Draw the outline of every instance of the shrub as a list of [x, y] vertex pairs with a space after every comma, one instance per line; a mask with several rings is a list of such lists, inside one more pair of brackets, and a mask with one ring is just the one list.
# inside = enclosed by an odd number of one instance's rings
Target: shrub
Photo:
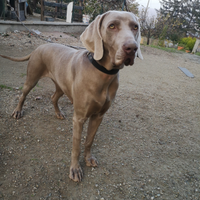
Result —
[[164, 42], [164, 40], [163, 39], [159, 39], [158, 46], [165, 47]]
[[191, 52], [193, 48], [196, 41], [196, 38], [186, 37], [188, 38], [184, 37], [186, 38], [182, 38], [180, 41], [179, 45], [185, 47], [185, 49], [189, 49]]
[[192, 51], [196, 41], [196, 38], [195, 38], [192, 40], [188, 41], [187, 45], [190, 51]]
[[178, 42], [181, 38], [180, 34], [176, 33], [173, 33], [169, 35], [169, 39], [172, 40], [173, 43], [178, 43]]
[[180, 43], [177, 45], [185, 48], [186, 48], [186, 45], [182, 43]]

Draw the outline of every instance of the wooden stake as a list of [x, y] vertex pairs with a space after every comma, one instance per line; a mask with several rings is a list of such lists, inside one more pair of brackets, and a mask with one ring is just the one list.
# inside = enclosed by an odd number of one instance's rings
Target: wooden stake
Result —
[[41, 21], [44, 21], [44, 0], [41, 0]]

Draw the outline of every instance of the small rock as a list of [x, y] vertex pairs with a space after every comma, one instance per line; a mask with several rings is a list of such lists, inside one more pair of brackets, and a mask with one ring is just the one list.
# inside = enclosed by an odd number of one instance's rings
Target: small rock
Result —
[[160, 145], [164, 145], [166, 143], [162, 140], [160, 138], [158, 142]]
[[93, 194], [90, 198], [90, 200], [95, 200], [96, 198]]
[[173, 43], [168, 43], [169, 48], [173, 48]]
[[40, 31], [32, 29], [31, 31], [32, 31], [38, 35], [42, 34], [41, 33]]
[[27, 47], [31, 45], [31, 43], [27, 42], [25, 44], [26, 48]]
[[43, 98], [40, 96], [38, 96], [34, 99], [37, 100], [41, 100]]

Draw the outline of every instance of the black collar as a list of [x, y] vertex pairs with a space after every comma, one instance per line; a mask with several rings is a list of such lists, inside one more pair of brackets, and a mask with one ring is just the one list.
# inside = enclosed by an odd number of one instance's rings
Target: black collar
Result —
[[108, 70], [102, 66], [97, 63], [96, 60], [95, 61], [91, 53], [89, 51], [87, 54], [89, 60], [93, 65], [93, 66], [102, 72], [110, 75], [117, 74], [119, 70], [120, 69], [116, 69]]

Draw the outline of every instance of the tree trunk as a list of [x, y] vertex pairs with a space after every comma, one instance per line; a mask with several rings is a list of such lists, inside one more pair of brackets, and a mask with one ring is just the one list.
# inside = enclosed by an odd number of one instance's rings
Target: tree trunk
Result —
[[150, 29], [148, 29], [147, 40], [147, 45], [149, 45], [150, 39]]

